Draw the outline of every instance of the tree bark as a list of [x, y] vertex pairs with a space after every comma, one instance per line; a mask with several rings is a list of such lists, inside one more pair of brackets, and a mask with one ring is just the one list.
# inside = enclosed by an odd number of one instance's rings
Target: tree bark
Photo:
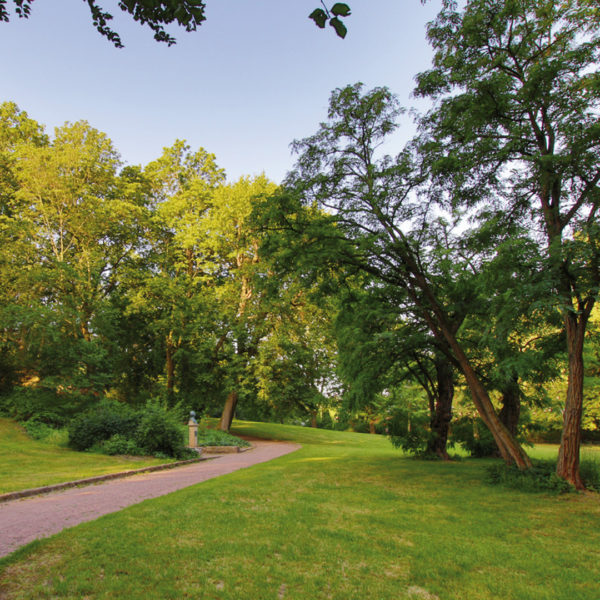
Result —
[[222, 415], [219, 422], [218, 429], [222, 431], [229, 432], [234, 416], [237, 405], [238, 399], [238, 395], [237, 391], [233, 391], [228, 394], [223, 411]]
[[[421, 308], [423, 317], [434, 335], [439, 339], [446, 342], [450, 349], [458, 366], [465, 377], [468, 386], [475, 406], [480, 416], [492, 434], [501, 456], [508, 465], [513, 463], [520, 469], [527, 469], [532, 467], [531, 460], [515, 438], [510, 433], [499, 419], [487, 392], [478, 377], [449, 323], [447, 315], [440, 305], [424, 274], [407, 244], [405, 242], [402, 247], [402, 258], [408, 271], [413, 279], [406, 288], [417, 306]], [[417, 293], [415, 287], [423, 293], [422, 297]]]
[[508, 465], [514, 463], [519, 469], [527, 469], [532, 467], [531, 460], [515, 438], [510, 433], [500, 420], [495, 410], [487, 392], [477, 376], [466, 355], [451, 329], [448, 325], [444, 314], [424, 279], [420, 285], [432, 307], [432, 311], [424, 310], [422, 314], [436, 337], [441, 337], [447, 342], [458, 365], [465, 378], [475, 406], [480, 416], [492, 434], [501, 456]]
[[450, 423], [452, 416], [452, 405], [454, 393], [454, 380], [452, 366], [445, 357], [440, 356], [436, 359], [435, 363], [437, 383], [436, 388], [436, 397], [434, 409], [431, 415], [430, 426], [433, 436], [428, 445], [427, 451], [435, 454], [444, 460], [449, 460], [447, 449], [447, 443]]
[[556, 472], [558, 476], [564, 479], [579, 489], [585, 488], [579, 472], [581, 436], [581, 424], [583, 408], [583, 391], [584, 371], [583, 348], [587, 317], [585, 313], [578, 316], [573, 313], [568, 313], [565, 317], [565, 324], [568, 353], [568, 384], [560, 446]]
[[517, 431], [521, 405], [520, 402], [521, 396], [521, 392], [518, 381], [518, 377], [513, 376], [506, 384], [501, 391], [502, 393], [502, 407], [499, 413], [499, 418], [504, 425], [513, 436], [517, 436]]

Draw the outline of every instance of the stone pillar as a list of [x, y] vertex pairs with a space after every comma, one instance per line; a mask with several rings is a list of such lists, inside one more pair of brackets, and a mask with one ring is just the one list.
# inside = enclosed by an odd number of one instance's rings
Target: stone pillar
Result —
[[188, 422], [188, 430], [189, 434], [188, 441], [188, 448], [196, 448], [198, 445], [198, 425], [197, 421], [195, 417], [196, 415], [194, 411], [190, 411], [190, 418]]

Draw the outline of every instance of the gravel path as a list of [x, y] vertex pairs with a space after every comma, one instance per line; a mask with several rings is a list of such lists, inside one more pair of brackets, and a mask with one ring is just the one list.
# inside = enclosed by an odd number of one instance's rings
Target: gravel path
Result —
[[73, 488], [29, 498], [10, 501], [0, 504], [0, 557], [7, 555], [24, 545], [36, 539], [52, 535], [64, 529], [118, 510], [150, 498], [154, 498], [203, 481], [285, 455], [299, 448], [298, 444], [268, 441], [252, 441], [253, 448], [246, 452], [221, 455], [214, 459], [176, 468], [168, 471], [159, 471], [80, 488]]

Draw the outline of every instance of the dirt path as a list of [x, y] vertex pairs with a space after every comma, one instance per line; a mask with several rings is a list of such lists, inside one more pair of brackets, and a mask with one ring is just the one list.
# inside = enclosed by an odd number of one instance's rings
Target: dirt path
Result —
[[268, 441], [252, 441], [253, 448], [246, 452], [221, 455], [213, 460], [205, 461], [169, 470], [137, 475], [132, 477], [80, 488], [73, 488], [40, 496], [0, 503], [0, 557], [7, 555], [22, 546], [36, 539], [52, 535], [64, 529], [118, 510], [150, 498], [154, 498], [203, 481], [285, 455], [299, 448], [298, 444]]

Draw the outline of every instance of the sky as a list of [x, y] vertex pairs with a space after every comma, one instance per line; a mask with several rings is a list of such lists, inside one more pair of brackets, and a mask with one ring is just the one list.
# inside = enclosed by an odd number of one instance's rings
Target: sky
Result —
[[[347, 0], [353, 14], [344, 20], [349, 30], [344, 41], [330, 27], [321, 31], [307, 17], [319, 4], [318, 0], [207, 0], [206, 21], [192, 34], [173, 26], [169, 31], [178, 39], [175, 47], [154, 41], [151, 30], [136, 23], [118, 9], [116, 0], [99, 0], [100, 5], [115, 16], [111, 26], [120, 33], [125, 49], [117, 49], [94, 29], [86, 2], [79, 0], [35, 0], [29, 20], [14, 18], [0, 25], [0, 101], [13, 101], [50, 132], [67, 121], [85, 120], [110, 137], [126, 165], [144, 165], [160, 156], [163, 148], [182, 138], [195, 150], [201, 147], [216, 155], [218, 165], [226, 170], [229, 181], [264, 173], [278, 184], [295, 163], [289, 143], [313, 134], [325, 118], [331, 90], [360, 81], [368, 88], [387, 85], [405, 107], [427, 108], [424, 103], [411, 97], [416, 73], [429, 69], [432, 53], [426, 40], [426, 26], [440, 8], [440, 0], [431, 0], [423, 6], [419, 0]], [[385, 150], [396, 153], [415, 130], [408, 116]]]

